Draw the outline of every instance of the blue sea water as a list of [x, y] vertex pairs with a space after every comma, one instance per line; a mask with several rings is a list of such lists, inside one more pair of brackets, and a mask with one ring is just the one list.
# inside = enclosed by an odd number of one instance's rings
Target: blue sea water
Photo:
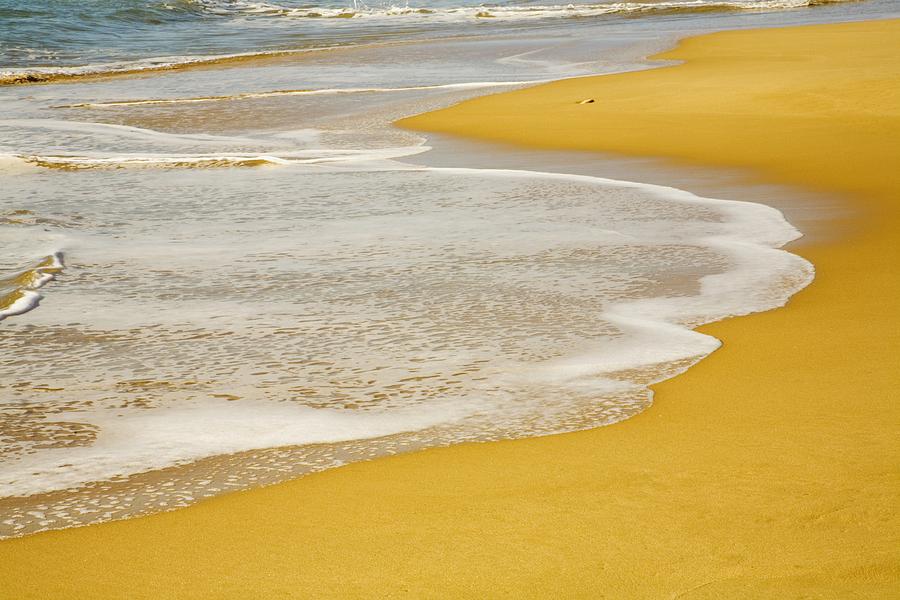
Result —
[[200, 56], [215, 56], [355, 44], [376, 41], [455, 35], [485, 34], [515, 28], [556, 25], [561, 21], [602, 21], [667, 16], [718, 13], [751, 13], [796, 9], [822, 3], [822, 0], [642, 0], [623, 2], [608, 0], [557, 2], [550, 0], [510, 0], [491, 2], [472, 0], [407, 0], [403, 2], [342, 0], [99, 0], [0, 0], [0, 70], [98, 65], [166, 57], [174, 61]]

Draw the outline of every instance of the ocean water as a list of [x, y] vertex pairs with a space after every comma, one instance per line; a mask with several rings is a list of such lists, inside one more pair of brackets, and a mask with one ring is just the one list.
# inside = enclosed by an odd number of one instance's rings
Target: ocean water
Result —
[[808, 7], [784, 2], [574, 4], [440, 2], [404, 5], [279, 2], [109, 2], [21, 2], [0, 4], [0, 68], [7, 76], [0, 103], [0, 536], [12, 536], [171, 509], [222, 492], [278, 481], [346, 463], [430, 446], [551, 434], [611, 424], [637, 414], [652, 402], [648, 384], [673, 376], [715, 350], [719, 341], [691, 330], [702, 323], [780, 306], [814, 277], [811, 264], [781, 248], [801, 235], [778, 210], [761, 204], [699, 197], [670, 187], [531, 169], [428, 167], [428, 139], [390, 126], [392, 120], [470, 97], [563, 77], [650, 67], [643, 57], [688, 32], [892, 15], [893, 1]]
[[247, 0], [96, 0], [89, 3], [71, 0], [0, 0], [0, 81], [36, 80], [83, 73], [148, 69], [272, 53], [288, 53], [379, 42], [500, 33], [566, 24], [603, 23], [625, 19], [781, 11], [831, 4], [842, 0], [661, 0], [554, 3], [543, 0], [509, 0], [487, 3], [476, 0], [408, 0], [404, 2], [345, 0], [281, 0], [274, 2]]

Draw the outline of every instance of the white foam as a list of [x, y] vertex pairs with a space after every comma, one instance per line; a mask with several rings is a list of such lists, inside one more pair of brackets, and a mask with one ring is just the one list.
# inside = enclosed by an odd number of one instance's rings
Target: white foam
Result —
[[280, 446], [329, 443], [374, 438], [423, 429], [463, 418], [473, 408], [447, 404], [420, 409], [368, 412], [315, 409], [290, 403], [209, 400], [175, 407], [111, 414], [107, 411], [67, 415], [66, 420], [100, 425], [100, 431], [95, 443], [86, 447], [49, 449], [5, 463], [0, 478], [0, 497], [26, 495], [76, 487], [82, 484], [145, 471], [148, 467], [163, 468], [212, 456]]
[[242, 100], [284, 96], [308, 96], [383, 93], [394, 93], [416, 91], [445, 90], [474, 90], [490, 88], [514, 87], [544, 83], [551, 81], [547, 79], [536, 80], [467, 82], [446, 84], [392, 87], [357, 87], [287, 90], [280, 90], [240, 93], [227, 95], [178, 98], [160, 98], [91, 102], [56, 106], [52, 108], [94, 108], [147, 105], [187, 104]]
[[0, 322], [6, 318], [23, 314], [32, 310], [38, 306], [43, 296], [37, 290], [56, 278], [55, 272], [63, 267], [62, 254], [58, 251], [53, 251], [46, 254], [52, 259], [50, 264], [30, 269], [30, 278], [22, 284], [20, 288], [14, 292], [20, 294], [17, 299], [4, 309], [0, 309]]
[[0, 321], [10, 317], [23, 314], [37, 307], [42, 297], [41, 294], [33, 290], [19, 290], [20, 295], [18, 299], [4, 309], [0, 309]]
[[164, 70], [195, 65], [200, 65], [238, 59], [274, 57], [333, 50], [339, 47], [348, 47], [348, 45], [265, 51], [257, 51], [211, 55], [187, 56], [163, 56], [140, 59], [71, 66], [13, 68], [0, 71], [0, 84], [11, 81], [15, 82], [33, 77], [69, 77], [122, 74], [135, 72]]
[[[707, 199], [673, 188], [585, 176], [510, 170], [415, 167], [394, 162], [381, 162], [377, 170], [430, 173], [461, 181], [471, 177], [498, 180], [575, 183], [606, 189], [632, 189], [666, 202], [710, 209], [720, 220], [689, 222], [622, 222], [620, 231], [568, 226], [569, 241], [576, 247], [603, 245], [680, 245], [705, 247], [729, 258], [729, 270], [703, 277], [695, 295], [647, 298], [604, 306], [596, 321], [614, 324], [622, 334], [582, 351], [540, 362], [505, 363], [497, 367], [507, 391], [523, 384], [554, 387], [551, 395], [568, 389], [599, 396], [634, 389], [636, 384], [616, 380], [617, 372], [654, 367], [662, 363], [694, 363], [720, 346], [717, 339], [690, 329], [702, 323], [780, 306], [814, 277], [810, 263], [779, 248], [800, 235], [776, 209], [759, 204]], [[183, 404], [145, 410], [123, 410], [117, 415], [108, 409], [66, 414], [66, 420], [95, 424], [101, 429], [96, 443], [86, 447], [42, 450], [6, 464], [0, 486], [0, 495], [37, 493], [183, 463], [210, 456], [278, 446], [361, 440], [451, 424], [477, 411], [499, 428], [509, 428], [530, 411], [544, 411], [543, 405], [504, 403], [474, 395], [462, 397], [453, 405], [431, 399], [422, 404], [371, 411], [314, 409], [293, 404], [245, 399], [234, 402], [190, 400]], [[532, 253], [559, 246], [560, 223], [529, 225], [528, 203], [512, 223], [525, 222], [527, 237], [480, 229], [499, 226], [484, 215], [451, 214], [447, 220], [435, 220], [435, 214], [403, 215], [393, 206], [390, 214], [324, 223], [303, 233], [309, 244], [301, 251], [311, 261], [333, 253], [334, 240], [351, 240], [344, 253], [381, 243], [399, 243], [399, 249], [420, 247], [432, 238], [455, 245], [473, 237], [495, 246], [496, 257], [515, 256], [524, 242]], [[125, 255], [120, 248], [117, 260], [142, 271], [163, 263], [173, 269], [210, 260], [229, 262], [247, 254], [248, 249], [234, 242], [224, 249], [219, 242], [195, 247], [160, 243], [163, 238], [132, 238]], [[368, 161], [405, 155], [422, 147], [369, 152], [335, 151], [331, 160], [343, 160], [346, 170], [361, 172], [372, 169]], [[266, 239], [250, 228], [246, 239], [256, 252], [278, 254], [286, 238]], [[145, 313], [140, 303], [121, 298], [117, 306], [128, 315]], [[189, 319], [173, 299], [166, 314], [177, 324]], [[196, 313], [226, 314], [232, 307], [226, 304], [207, 311], [205, 305], [193, 306]], [[294, 158], [293, 168], [309, 168], [322, 158]], [[267, 312], [288, 311], [289, 307], [266, 303]], [[248, 304], [242, 318], [251, 318], [258, 307]], [[83, 252], [103, 253], [103, 248], [79, 245]], [[367, 370], [364, 358], [355, 366]], [[614, 409], [605, 422], [617, 419]], [[93, 160], [122, 161], [120, 157]], [[244, 390], [228, 390], [245, 397]], [[260, 222], [259, 234], [269, 225]], [[166, 322], [154, 315], [156, 325]], [[528, 428], [517, 433], [529, 436]]]
[[[391, 269], [411, 269], [413, 260], [429, 260], [446, 269], [432, 254], [415, 252], [438, 243], [477, 246], [485, 255], [503, 259], [570, 247], [681, 244], [713, 250], [731, 263], [728, 272], [705, 276], [693, 296], [651, 298], [617, 304], [596, 303], [598, 323], [613, 324], [621, 332], [592, 347], [565, 348], [567, 355], [548, 360], [503, 356], [479, 374], [502, 393], [540, 390], [526, 400], [479, 396], [481, 384], [463, 383], [462, 405], [450, 407], [443, 399], [445, 392], [439, 386], [405, 384], [407, 395], [397, 401], [418, 405], [384, 407], [374, 411], [314, 409], [287, 402], [263, 401], [297, 396], [272, 383], [265, 393], [258, 390], [273, 379], [316, 389], [314, 399], [328, 404], [328, 383], [300, 367], [258, 379], [250, 376], [217, 379], [209, 360], [230, 361], [233, 353], [195, 355], [169, 368], [178, 382], [179, 369], [210, 371], [216, 391], [242, 396], [241, 401], [196, 399], [207, 392], [164, 388], [151, 409], [123, 409], [117, 414], [107, 397], [144, 397], [144, 391], [110, 391], [105, 398], [96, 381], [113, 378], [126, 386], [134, 362], [153, 364], [152, 352], [102, 363], [100, 346], [92, 356], [93, 384], [72, 376], [64, 394], [97, 403], [94, 411], [66, 412], [64, 419], [100, 427], [97, 441], [89, 446], [39, 450], [4, 464], [0, 495], [43, 493], [209, 457], [269, 447], [362, 440], [456, 423], [474, 412], [470, 403], [479, 402], [481, 426], [497, 428], [504, 436], [532, 435], [616, 421], [633, 412], [621, 411], [615, 405], [592, 422], [589, 418], [534, 424], [564, 403], [558, 394], [577, 389], [585, 402], [638, 389], [640, 384], [616, 379], [616, 372], [648, 368], [662, 363], [695, 362], [719, 346], [718, 340], [690, 329], [701, 322], [778, 307], [812, 278], [812, 266], [779, 248], [800, 235], [776, 209], [751, 203], [706, 199], [672, 188], [584, 176], [509, 170], [415, 168], [395, 161], [427, 150], [426, 145], [383, 147], [376, 150], [323, 148], [322, 130], [259, 132], [256, 137], [174, 134], [116, 124], [40, 119], [0, 119], [0, 126], [74, 133], [78, 144], [86, 137], [100, 139], [103, 151], [64, 153], [54, 138], [55, 152], [7, 154], [5, 161], [63, 168], [201, 166], [264, 162], [281, 168], [259, 174], [260, 191], [270, 184], [264, 176], [291, 172], [419, 171], [456, 177], [576, 183], [597, 188], [636, 189], [671, 203], [709, 207], [722, 219], [708, 223], [678, 223], [663, 218], [623, 226], [579, 222], [577, 212], [566, 214], [566, 228], [546, 217], [553, 212], [551, 204], [532, 214], [529, 207], [542, 202], [509, 205], [515, 214], [509, 220], [483, 209], [490, 197], [463, 208], [438, 202], [427, 213], [417, 214], [416, 193], [423, 190], [438, 197], [456, 185], [400, 188], [372, 210], [359, 196], [360, 207], [291, 222], [294, 202], [302, 204], [304, 196], [281, 191], [316, 186], [309, 180], [283, 180], [263, 205], [246, 204], [247, 214], [225, 213], [245, 199], [229, 195], [229, 181], [196, 175], [221, 212], [238, 218], [218, 224], [216, 214], [192, 214], [191, 185], [183, 173], [178, 176], [183, 187], [170, 190], [171, 213], [181, 215], [168, 225], [184, 234], [173, 241], [160, 227], [150, 199], [166, 183], [166, 174], [145, 187], [150, 198], [133, 197], [120, 185], [115, 199], [117, 232], [113, 240], [97, 229], [111, 216], [98, 210], [97, 220], [75, 235], [86, 273], [110, 286], [123, 269], [132, 286], [91, 287], [90, 309], [102, 314], [82, 316], [86, 300], [75, 286], [60, 294], [58, 321], [37, 311], [34, 324], [56, 326], [59, 323], [84, 323], [86, 328], [118, 333], [148, 325], [174, 337], [162, 340], [137, 336], [159, 353], [195, 352], [172, 332], [191, 328], [214, 330], [220, 324], [209, 317], [253, 321], [263, 327], [281, 324], [304, 332], [297, 305], [328, 316], [334, 310], [361, 329], [370, 317], [397, 317], [379, 306], [372, 315], [344, 310], [350, 303], [291, 304], [294, 298], [259, 296], [256, 300], [195, 295], [189, 286], [217, 289], [220, 283], [195, 270], [201, 264], [223, 276], [264, 281], [265, 269], [252, 264], [256, 256], [287, 275], [284, 287], [305, 285], [307, 274], [321, 277], [335, 259], [351, 262], [355, 256], [392, 256]], [[408, 350], [369, 359], [354, 344], [320, 323], [317, 336], [335, 335], [335, 342], [303, 351], [335, 362], [335, 372], [350, 380], [350, 398], [365, 397], [395, 384], [381, 366], [414, 372]], [[475, 81], [440, 85], [272, 90], [210, 97], [151, 98], [68, 105], [90, 107], [218, 101], [270, 97], [481, 89], [536, 81]], [[437, 354], [435, 370], [450, 380], [458, 358], [483, 339], [475, 337]], [[360, 262], [347, 274], [336, 264], [333, 281], [351, 280], [369, 265], [383, 269], [383, 258]], [[429, 335], [389, 330], [392, 343], [412, 347]], [[338, 205], [349, 189], [320, 190], [312, 205], [324, 198]], [[251, 356], [246, 362], [282, 362], [287, 354], [267, 349], [267, 357]], [[506, 57], [507, 62], [532, 62], [534, 50]], [[475, 434], [464, 428], [444, 440], [471, 439]], [[82, 190], [73, 198], [114, 188], [107, 181], [102, 188]], [[285, 255], [305, 264], [301, 268], [284, 268]], [[270, 205], [278, 210], [278, 224], [266, 220]], [[70, 206], [72, 212], [87, 213], [89, 222], [93, 207]], [[377, 285], [347, 294], [381, 293]], [[156, 290], [174, 289], [165, 295], [163, 311]], [[548, 7], [526, 7], [527, 18]], [[423, 324], [426, 331], [441, 330], [442, 323]], [[491, 186], [477, 186], [471, 194], [489, 193]], [[450, 327], [443, 330], [448, 339], [460, 334]], [[590, 338], [590, 324], [577, 334]], [[56, 212], [65, 204], [44, 203]], [[357, 377], [369, 383], [352, 388]]]
[[671, 187], [585, 176], [512, 170], [488, 170], [457, 168], [432, 168], [441, 172], [530, 178], [535, 177], [583, 182], [611, 186], [640, 189], [673, 202], [714, 207], [729, 219], [710, 227], [714, 235], [698, 236], [693, 229], [668, 226], [666, 230], [644, 232], [658, 243], [684, 243], [711, 248], [729, 257], [732, 267], [725, 273], [708, 275], [700, 279], [700, 293], [693, 296], [647, 298], [609, 306], [599, 317], [616, 325], [626, 335], [608, 341], [594, 351], [551, 361], [534, 369], [531, 377], [557, 381], [582, 379], [586, 377], [604, 378], [619, 371], [643, 368], [667, 362], [689, 361], [692, 365], [721, 346], [717, 339], [690, 329], [702, 324], [784, 306], [791, 296], [811, 283], [815, 273], [813, 265], [801, 257], [779, 248], [803, 235], [776, 209], [759, 203], [705, 198]]
[[398, 148], [380, 148], [364, 150], [349, 150], [316, 148], [273, 154], [237, 153], [202, 153], [180, 154], [146, 153], [124, 153], [111, 156], [94, 153], [80, 156], [70, 155], [12, 155], [13, 158], [43, 167], [82, 168], [123, 167], [127, 166], [144, 167], [199, 166], [210, 165], [231, 166], [252, 163], [268, 163], [274, 165], [313, 165], [348, 162], [353, 163], [390, 160], [409, 156], [427, 151], [430, 147], [418, 145]]
[[613, 14], [637, 14], [679, 11], [687, 11], [695, 9], [744, 10], [748, 11], [790, 9], [809, 6], [822, 2], [820, 0], [694, 0], [655, 2], [636, 2], [500, 5], [443, 7], [390, 4], [371, 6], [359, 0], [354, 0], [351, 6], [334, 8], [318, 7], [287, 7], [274, 3], [239, 0], [219, 9], [224, 14], [240, 13], [281, 18], [306, 18], [343, 20], [347, 19], [378, 20], [390, 20], [400, 18], [428, 22], [455, 22], [489, 18], [501, 20], [530, 20], [595, 17]]

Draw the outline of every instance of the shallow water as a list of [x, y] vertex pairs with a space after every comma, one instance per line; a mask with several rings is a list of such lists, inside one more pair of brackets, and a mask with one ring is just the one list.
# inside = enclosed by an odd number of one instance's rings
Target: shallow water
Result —
[[[24, 495], [65, 489], [222, 454], [281, 446], [353, 441], [365, 449], [365, 439], [392, 436], [387, 448], [552, 433], [619, 421], [644, 408], [650, 399], [645, 384], [678, 372], [716, 347], [716, 341], [680, 327], [778, 304], [809, 280], [811, 269], [802, 259], [773, 248], [798, 235], [775, 210], [758, 205], [703, 200], [677, 191], [590, 178], [523, 172], [402, 167], [382, 162], [337, 167], [296, 164], [257, 168], [250, 177], [240, 169], [40, 170], [9, 178], [12, 195], [30, 197], [18, 223], [4, 227], [2, 248], [37, 256], [53, 251], [65, 256], [66, 266], [39, 308], [4, 331], [5, 365], [15, 376], [5, 386], [3, 495]], [[201, 493], [185, 485], [178, 493]]]
[[[0, 128], [0, 294], [0, 535], [9, 536], [174, 508], [223, 491], [273, 482], [355, 460], [435, 445], [549, 434], [614, 423], [644, 410], [651, 400], [647, 384], [675, 375], [715, 349], [719, 342], [689, 329], [704, 322], [779, 306], [812, 279], [812, 265], [778, 248], [800, 235], [777, 210], [758, 204], [701, 198], [676, 189], [586, 176], [491, 168], [430, 167], [411, 163], [429, 149], [419, 135], [390, 128], [390, 120], [475, 95], [540, 80], [648, 66], [641, 58], [684, 32], [772, 23], [771, 13], [568, 23], [431, 40], [383, 43], [233, 65], [2, 89]], [[778, 22], [855, 18], [894, 6], [883, 4], [779, 13]]]

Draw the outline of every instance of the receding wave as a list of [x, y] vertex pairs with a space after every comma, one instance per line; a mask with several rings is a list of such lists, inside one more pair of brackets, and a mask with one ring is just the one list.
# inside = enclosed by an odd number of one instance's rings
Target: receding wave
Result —
[[[62, 252], [55, 252], [34, 264], [10, 273], [0, 275], [0, 321], [12, 316], [23, 314], [35, 308], [43, 296], [37, 291], [53, 279], [64, 267]], [[5, 223], [14, 223], [18, 214], [2, 218]]]
[[[706, 321], [780, 306], [814, 276], [811, 264], [777, 248], [800, 235], [776, 210], [760, 205], [700, 198], [676, 189], [588, 177], [521, 171], [395, 166], [391, 169], [287, 170], [251, 178], [226, 170], [213, 184], [138, 172], [123, 178], [68, 176], [68, 193], [56, 198], [58, 188], [37, 188], [33, 203], [52, 202], [55, 215], [82, 211], [88, 225], [75, 241], [82, 270], [37, 333], [23, 328], [9, 332], [8, 346], [18, 362], [23, 394], [53, 387], [52, 401], [31, 404], [26, 432], [45, 435], [36, 446], [33, 435], [5, 440], [0, 496], [18, 498], [0, 513], [0, 537], [169, 509], [229, 490], [267, 483], [356, 460], [422, 447], [570, 431], [621, 421], [648, 407], [650, 383], [674, 376], [719, 346], [717, 340], [689, 329]], [[72, 352], [89, 353], [90, 361], [55, 360]], [[21, 429], [22, 414], [10, 410], [6, 422]], [[99, 295], [116, 300], [94, 312]], [[135, 367], [123, 369], [123, 353]]]

